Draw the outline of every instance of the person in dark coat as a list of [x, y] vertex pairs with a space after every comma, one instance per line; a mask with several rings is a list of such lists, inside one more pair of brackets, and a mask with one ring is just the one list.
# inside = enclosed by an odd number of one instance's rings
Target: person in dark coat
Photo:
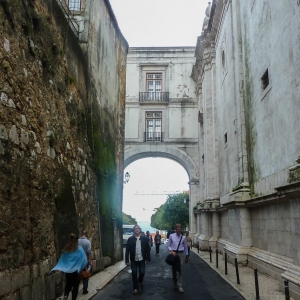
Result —
[[[143, 281], [145, 273], [145, 262], [151, 262], [150, 252], [149, 239], [145, 236], [141, 235], [141, 230], [139, 226], [135, 225], [133, 229], [134, 231], [134, 235], [128, 238], [127, 245], [126, 244], [125, 262], [128, 267], [129, 263], [131, 266], [132, 273], [133, 289], [134, 289], [133, 294], [137, 294], [139, 289], [139, 288], [143, 288]], [[137, 269], [139, 269], [139, 277], [137, 277]], [[130, 258], [130, 264], [129, 262]]]

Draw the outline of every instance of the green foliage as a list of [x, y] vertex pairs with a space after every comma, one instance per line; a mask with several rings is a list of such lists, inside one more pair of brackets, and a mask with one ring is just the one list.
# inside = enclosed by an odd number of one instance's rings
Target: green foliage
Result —
[[134, 218], [130, 215], [128, 215], [123, 212], [122, 211], [123, 218], [123, 222], [125, 222], [133, 225], [137, 224], [137, 222], [135, 218]]
[[[156, 213], [151, 216], [151, 227], [153, 227], [162, 230], [167, 230], [171, 229], [174, 225], [178, 223], [182, 225], [182, 228], [184, 228], [188, 225], [189, 219], [189, 195], [184, 193], [179, 194], [169, 195], [165, 204], [161, 205], [157, 210]], [[186, 199], [186, 203], [184, 203], [184, 199]]]

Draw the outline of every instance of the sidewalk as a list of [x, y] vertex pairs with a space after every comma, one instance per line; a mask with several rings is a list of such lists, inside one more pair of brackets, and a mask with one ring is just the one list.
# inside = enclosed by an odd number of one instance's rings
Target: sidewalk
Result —
[[[220, 268], [216, 268], [216, 253], [212, 253], [212, 263], [210, 263], [210, 256], [208, 251], [201, 251], [200, 250], [198, 254], [198, 249], [194, 248], [190, 251], [192, 251], [200, 257], [218, 273], [223, 278], [230, 284], [242, 295], [248, 300], [255, 300], [256, 298], [255, 286], [254, 275], [254, 271], [252, 268], [239, 264], [239, 273], [240, 283], [238, 286], [236, 279], [236, 274], [235, 267], [232, 263], [228, 263], [228, 275], [225, 275], [225, 267], [223, 255], [219, 253], [218, 266]], [[286, 300], [285, 295], [279, 291], [279, 282], [276, 280], [264, 274], [259, 273], [258, 277], [260, 300]], [[289, 298], [292, 300], [294, 298]]]
[[[77, 297], [78, 300], [87, 300], [93, 297], [100, 290], [111, 280], [123, 270], [126, 266], [124, 260], [113, 265], [108, 267], [102, 271], [97, 273], [90, 277], [88, 287], [88, 294], [82, 294], [82, 282], [80, 283], [78, 296]], [[62, 296], [57, 299], [62, 300]]]

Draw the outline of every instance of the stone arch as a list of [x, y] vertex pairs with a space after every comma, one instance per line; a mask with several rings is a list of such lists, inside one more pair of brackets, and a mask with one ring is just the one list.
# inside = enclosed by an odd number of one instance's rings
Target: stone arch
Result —
[[164, 145], [154, 145], [148, 144], [146, 145], [138, 145], [125, 147], [124, 160], [124, 168], [128, 166], [131, 163], [139, 159], [156, 156], [171, 159], [177, 162], [187, 171], [190, 181], [199, 181], [199, 175], [198, 168], [196, 163], [190, 155], [186, 152], [176, 147], [176, 146], [172, 147]]
[[190, 189], [190, 216], [189, 225], [190, 235], [193, 237], [196, 232], [196, 222], [197, 220], [193, 212], [193, 208], [199, 200], [199, 170], [196, 162], [186, 151], [182, 150], [180, 145], [153, 144], [152, 144], [133, 144], [125, 146], [124, 157], [124, 169], [131, 163], [139, 159], [156, 156], [171, 159], [177, 162], [186, 170], [189, 177]]

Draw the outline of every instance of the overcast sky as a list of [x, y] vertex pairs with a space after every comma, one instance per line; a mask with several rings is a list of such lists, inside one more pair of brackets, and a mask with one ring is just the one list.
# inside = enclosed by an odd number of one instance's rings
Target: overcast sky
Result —
[[166, 202], [167, 194], [174, 194], [189, 190], [189, 186], [188, 184], [189, 178], [185, 169], [179, 164], [173, 160], [162, 158], [143, 158], [132, 163], [125, 169], [124, 174], [129, 171], [130, 177], [128, 184], [124, 184], [123, 199], [123, 211], [128, 214], [137, 219], [138, 222], [150, 222], [151, 216], [155, 211], [153, 210]]
[[113, 9], [117, 19], [120, 28], [130, 47], [166, 46], [196, 46], [197, 36], [201, 35], [202, 26], [205, 15], [205, 10], [209, 1], [197, 0], [110, 0]]

